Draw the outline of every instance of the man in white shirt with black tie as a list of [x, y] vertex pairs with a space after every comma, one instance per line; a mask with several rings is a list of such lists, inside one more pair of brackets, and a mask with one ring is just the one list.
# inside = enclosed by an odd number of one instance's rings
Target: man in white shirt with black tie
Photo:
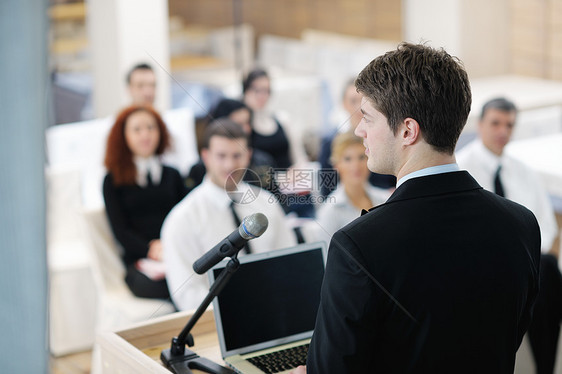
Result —
[[[250, 251], [256, 253], [289, 247], [296, 245], [296, 238], [285, 221], [285, 215], [275, 196], [265, 190], [245, 183], [242, 179], [250, 161], [251, 152], [248, 142], [248, 136], [239, 125], [225, 118], [210, 124], [205, 131], [201, 155], [207, 171], [203, 182], [183, 199], [167, 216], [162, 227], [161, 236], [167, 281], [171, 296], [177, 308], [181, 310], [195, 309], [205, 297], [209, 288], [207, 276], [194, 274], [192, 267], [193, 263], [238, 227], [238, 220], [257, 212], [263, 213], [269, 220], [268, 228], [263, 235], [249, 242]], [[240, 255], [245, 254], [242, 248]]]
[[487, 102], [482, 109], [478, 126], [479, 137], [457, 152], [456, 159], [460, 168], [465, 169], [474, 177], [483, 188], [523, 205], [534, 213], [540, 226], [542, 255], [541, 262], [540, 290], [528, 335], [536, 365], [538, 374], [553, 373], [562, 311], [562, 279], [554, 256], [548, 254], [558, 233], [558, 227], [553, 208], [546, 190], [543, 186], [539, 177], [531, 168], [504, 153], [504, 149], [510, 140], [516, 122], [517, 108], [512, 102], [504, 98], [497, 98]]
[[496, 193], [520, 204], [532, 211], [538, 220], [541, 232], [541, 249], [543, 253], [549, 252], [558, 233], [558, 227], [553, 208], [546, 190], [541, 182], [540, 178], [532, 169], [521, 162], [507, 155], [503, 152], [510, 139], [515, 126], [517, 110], [514, 104], [504, 98], [497, 98], [487, 102], [483, 107], [478, 126], [479, 138], [468, 144], [455, 154], [460, 169], [466, 169], [477, 181], [483, 188]]

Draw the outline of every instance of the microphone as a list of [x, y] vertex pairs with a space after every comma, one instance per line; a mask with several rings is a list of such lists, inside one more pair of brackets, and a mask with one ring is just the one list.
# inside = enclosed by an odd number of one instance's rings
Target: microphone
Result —
[[237, 253], [249, 240], [259, 237], [265, 232], [268, 226], [268, 219], [263, 213], [255, 213], [245, 217], [239, 227], [200, 258], [193, 264], [193, 270], [198, 274], [203, 274], [219, 262], [226, 257], [231, 257]]

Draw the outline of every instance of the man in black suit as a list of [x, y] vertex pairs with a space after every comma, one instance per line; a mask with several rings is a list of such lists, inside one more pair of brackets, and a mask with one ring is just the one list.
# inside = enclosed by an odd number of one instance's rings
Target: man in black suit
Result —
[[363, 95], [362, 106], [363, 118], [354, 133], [364, 138], [369, 169], [374, 172], [397, 176], [397, 188], [387, 202], [374, 208], [334, 234], [331, 242], [314, 335], [311, 342], [307, 364], [307, 373], [513, 373], [516, 352], [531, 320], [532, 308], [538, 292], [540, 241], [539, 227], [533, 214], [522, 206], [482, 189], [467, 172], [458, 170], [453, 152], [470, 110], [471, 94], [467, 75], [460, 62], [445, 52], [422, 45], [403, 43], [397, 49], [375, 59], [360, 73], [356, 81], [357, 90]]

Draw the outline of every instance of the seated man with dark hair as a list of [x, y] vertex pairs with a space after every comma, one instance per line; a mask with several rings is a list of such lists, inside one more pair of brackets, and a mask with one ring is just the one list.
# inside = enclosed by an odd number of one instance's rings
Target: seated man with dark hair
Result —
[[205, 275], [193, 275], [192, 264], [220, 241], [236, 229], [243, 218], [257, 212], [262, 213], [268, 218], [269, 226], [264, 234], [248, 243], [251, 252], [263, 252], [292, 246], [296, 244], [295, 236], [286, 224], [284, 213], [274, 196], [267, 191], [244, 182], [243, 177], [249, 164], [251, 153], [248, 143], [248, 135], [235, 123], [227, 119], [210, 123], [205, 132], [201, 156], [206, 168], [206, 174], [202, 183], [181, 201], [170, 213], [164, 222], [161, 234], [168, 285], [174, 303], [181, 310], [195, 309], [208, 293], [209, 285]]
[[[251, 124], [252, 112], [250, 108], [240, 101], [231, 99], [222, 99], [213, 110], [209, 113], [208, 118], [209, 123], [216, 121], [227, 121], [231, 120], [241, 126], [242, 130], [250, 136], [252, 131]], [[249, 168], [252, 172], [245, 174], [244, 179], [245, 181], [258, 187], [267, 189], [273, 193], [277, 193], [272, 176], [272, 170], [275, 166], [273, 158], [267, 153], [260, 150], [252, 148]], [[203, 161], [200, 159], [191, 169], [186, 179], [186, 185], [190, 191], [199, 185], [203, 180], [206, 170]]]

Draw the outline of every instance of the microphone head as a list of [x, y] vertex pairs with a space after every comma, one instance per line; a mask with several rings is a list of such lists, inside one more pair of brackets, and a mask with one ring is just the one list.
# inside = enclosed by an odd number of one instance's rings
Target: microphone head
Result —
[[248, 240], [253, 239], [262, 235], [266, 230], [268, 226], [268, 219], [264, 214], [260, 213], [255, 213], [251, 215], [244, 218], [239, 228], [239, 233], [243, 238]]

